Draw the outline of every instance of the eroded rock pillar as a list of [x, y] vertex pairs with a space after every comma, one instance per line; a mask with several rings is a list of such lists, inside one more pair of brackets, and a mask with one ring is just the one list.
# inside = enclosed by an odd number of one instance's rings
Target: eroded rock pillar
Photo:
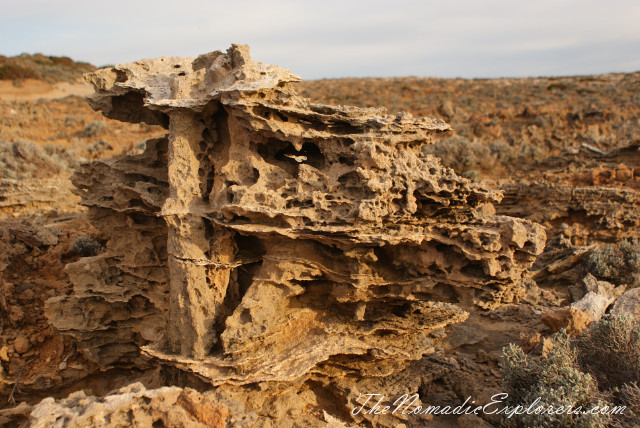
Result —
[[[201, 154], [202, 134], [205, 127], [192, 112], [175, 112], [171, 114], [168, 171], [170, 195], [163, 207], [162, 213], [169, 227], [168, 241], [170, 288], [169, 343], [172, 352], [200, 359], [206, 356], [216, 341], [215, 322], [220, 310], [228, 282], [228, 273], [224, 281], [213, 281], [209, 278], [212, 274], [211, 251], [212, 231], [203, 217], [204, 209], [201, 188], [202, 175]], [[224, 258], [224, 254], [218, 254], [220, 248], [216, 248], [216, 259]], [[227, 252], [231, 253], [232, 248], [227, 246]], [[212, 293], [210, 288], [218, 288]], [[219, 278], [221, 273], [215, 272]]]

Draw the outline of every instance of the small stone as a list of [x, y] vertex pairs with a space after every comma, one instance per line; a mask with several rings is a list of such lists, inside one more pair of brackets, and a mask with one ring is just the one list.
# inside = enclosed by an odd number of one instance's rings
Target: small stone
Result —
[[564, 328], [567, 328], [568, 333], [574, 336], [578, 336], [586, 328], [593, 322], [593, 318], [588, 314], [574, 307], [566, 307], [549, 311], [543, 314], [541, 318], [541, 321], [550, 328], [553, 333], [557, 332]]
[[66, 361], [64, 361], [59, 364], [59, 370], [65, 370], [67, 368], [67, 364]]
[[22, 354], [26, 353], [30, 348], [31, 346], [27, 337], [21, 335], [17, 337], [16, 338], [14, 342], [14, 348], [17, 353]]
[[8, 352], [8, 347], [6, 346], [2, 346], [4, 347], [0, 348], [0, 360], [7, 362], [9, 361]]
[[634, 288], [627, 291], [616, 301], [614, 306], [611, 312], [614, 315], [628, 315], [633, 317], [637, 320], [640, 320], [640, 288]]
[[616, 180], [621, 182], [625, 182], [631, 179], [633, 175], [633, 170], [628, 167], [623, 163], [622, 163], [617, 166], [615, 173], [616, 179]]
[[608, 307], [613, 301], [613, 299], [591, 291], [590, 291], [580, 300], [572, 304], [571, 307], [578, 309], [587, 314], [592, 318], [594, 322], [598, 322]]
[[13, 323], [17, 323], [21, 321], [24, 317], [24, 312], [21, 308], [16, 306], [12, 306], [9, 310], [9, 320]]
[[616, 287], [612, 284], [606, 281], [600, 281], [595, 278], [592, 274], [587, 274], [583, 279], [585, 294], [589, 292], [594, 292], [598, 294], [602, 295], [606, 297], [610, 297], [614, 296], [614, 290]]
[[29, 337], [29, 342], [30, 340], [31, 345], [36, 345], [39, 343], [41, 343], [41, 341], [39, 341], [40, 334], [34, 334]]

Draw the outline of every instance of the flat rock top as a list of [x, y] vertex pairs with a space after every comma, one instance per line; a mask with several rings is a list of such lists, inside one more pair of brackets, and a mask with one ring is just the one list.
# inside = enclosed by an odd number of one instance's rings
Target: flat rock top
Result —
[[211, 52], [197, 57], [164, 57], [142, 60], [132, 63], [118, 65], [110, 69], [103, 69], [86, 75], [86, 79], [95, 87], [97, 100], [103, 97], [121, 96], [131, 91], [138, 91], [145, 94], [144, 102], [148, 107], [166, 111], [178, 108], [197, 109], [226, 92], [241, 91], [257, 91], [299, 81], [301, 77], [277, 66], [263, 64], [252, 60], [249, 55], [249, 47], [245, 45], [232, 45], [225, 54], [220, 51]]

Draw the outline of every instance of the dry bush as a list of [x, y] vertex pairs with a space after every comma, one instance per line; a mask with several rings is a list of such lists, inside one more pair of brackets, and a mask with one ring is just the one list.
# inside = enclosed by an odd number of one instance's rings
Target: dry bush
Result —
[[34, 143], [26, 141], [8, 142], [0, 139], [0, 179], [23, 179], [48, 177], [59, 173], [66, 169], [74, 167], [80, 159], [74, 153], [62, 148], [48, 147], [44, 150]]
[[41, 54], [30, 55], [26, 53], [15, 57], [0, 56], [0, 80], [20, 80], [30, 78], [43, 80], [52, 83], [64, 81], [72, 82], [81, 78], [82, 74], [97, 69], [88, 63], [80, 62], [76, 62], [67, 57], [46, 56]]
[[[606, 404], [604, 396], [598, 389], [596, 380], [589, 374], [581, 371], [577, 363], [576, 350], [572, 347], [570, 336], [563, 331], [554, 335], [552, 339], [553, 347], [547, 355], [537, 359], [527, 355], [519, 346], [511, 345], [503, 350], [503, 360], [501, 364], [503, 383], [509, 396], [506, 403], [510, 406], [522, 405], [526, 408], [540, 397], [539, 405], [567, 406], [581, 406], [585, 409]], [[503, 426], [511, 427], [606, 427], [610, 419], [608, 415], [574, 414], [567, 413], [555, 414], [529, 414], [525, 413], [503, 419]]]
[[104, 251], [103, 246], [97, 241], [93, 238], [89, 236], [79, 236], [73, 243], [71, 247], [71, 251], [75, 253], [84, 257], [92, 257], [97, 255]]
[[616, 284], [626, 284], [631, 287], [636, 287], [640, 286], [640, 242], [636, 240], [623, 240], [618, 243], [608, 244], [593, 250], [586, 261], [586, 269], [599, 279], [610, 281]]
[[31, 78], [38, 78], [37, 73], [33, 70], [23, 67], [19, 65], [9, 63], [0, 65], [0, 80], [19, 80]]
[[109, 127], [106, 121], [96, 121], [88, 124], [79, 134], [80, 137], [87, 138], [95, 138], [99, 137], [103, 135], [107, 132]]
[[460, 134], [458, 129], [458, 134], [440, 141], [433, 145], [423, 146], [423, 152], [440, 158], [443, 165], [454, 169], [458, 174], [471, 179], [479, 179], [483, 174], [494, 175], [500, 170], [509, 170], [514, 162], [528, 162], [539, 157], [541, 152], [537, 147], [527, 144], [522, 144], [518, 146], [513, 146], [503, 141], [499, 140], [489, 144]]
[[580, 366], [596, 378], [601, 389], [611, 389], [620, 388], [627, 384], [640, 382], [640, 324], [633, 318], [629, 316], [617, 316], [615, 317], [605, 318], [583, 334], [577, 341], [578, 359]]
[[626, 409], [623, 416], [614, 419], [611, 425], [613, 428], [640, 427], [640, 388], [637, 383], [626, 384], [620, 391], [619, 396], [619, 401], [626, 406]]
[[629, 316], [604, 317], [576, 340], [563, 331], [551, 337], [552, 348], [549, 353], [538, 358], [526, 354], [519, 346], [511, 345], [504, 349], [501, 370], [504, 386], [509, 394], [508, 405], [522, 405], [526, 407], [540, 396], [542, 404], [557, 406], [581, 406], [587, 410], [596, 405], [621, 406], [627, 407], [622, 414], [610, 415], [531, 415], [523, 414], [504, 421], [506, 427], [548, 427], [565, 426], [569, 427], [640, 426], [640, 335], [640, 322]]

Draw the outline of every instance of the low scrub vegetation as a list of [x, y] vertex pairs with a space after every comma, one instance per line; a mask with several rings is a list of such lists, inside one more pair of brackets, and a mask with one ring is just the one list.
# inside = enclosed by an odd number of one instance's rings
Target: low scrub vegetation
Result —
[[24, 141], [8, 142], [0, 139], [0, 179], [17, 179], [40, 178], [46, 177], [57, 174], [66, 169], [72, 168], [76, 166], [78, 162], [84, 160], [71, 151], [55, 146], [50, 146], [44, 149], [32, 142]]
[[71, 82], [75, 81], [81, 78], [82, 74], [97, 69], [88, 63], [80, 62], [76, 62], [67, 57], [46, 56], [41, 54], [30, 55], [24, 54], [14, 57], [0, 56], [0, 80], [9, 80], [18, 81], [26, 79], [38, 79], [52, 83], [64, 81]]
[[514, 163], [530, 162], [540, 156], [541, 150], [528, 144], [510, 145], [503, 141], [497, 141], [489, 144], [459, 135], [455, 135], [431, 145], [423, 146], [423, 152], [440, 158], [443, 165], [452, 168], [459, 174], [473, 180], [482, 178], [483, 174], [494, 175], [499, 171], [506, 170]]
[[97, 241], [93, 238], [89, 236], [80, 236], [72, 243], [71, 251], [78, 255], [85, 257], [92, 257], [97, 255], [104, 251], [103, 246]]
[[640, 286], [640, 241], [634, 240], [624, 240], [619, 242], [605, 245], [592, 251], [586, 262], [586, 267], [588, 271], [601, 280], [606, 280], [614, 283], [618, 285], [624, 284], [630, 287], [636, 287]]
[[537, 358], [526, 354], [520, 347], [513, 345], [505, 348], [501, 368], [503, 383], [509, 396], [507, 404], [511, 406], [521, 405], [526, 408], [538, 399], [539, 406], [571, 406], [575, 411], [579, 406], [584, 410], [590, 410], [597, 406], [601, 409], [611, 409], [616, 405], [622, 411], [617, 414], [570, 412], [555, 414], [525, 412], [504, 419], [504, 427], [578, 427], [637, 426], [640, 422], [640, 390], [637, 385], [640, 380], [640, 324], [634, 318], [626, 316], [605, 317], [589, 329], [580, 338], [572, 339], [564, 330], [552, 336], [550, 350]]

